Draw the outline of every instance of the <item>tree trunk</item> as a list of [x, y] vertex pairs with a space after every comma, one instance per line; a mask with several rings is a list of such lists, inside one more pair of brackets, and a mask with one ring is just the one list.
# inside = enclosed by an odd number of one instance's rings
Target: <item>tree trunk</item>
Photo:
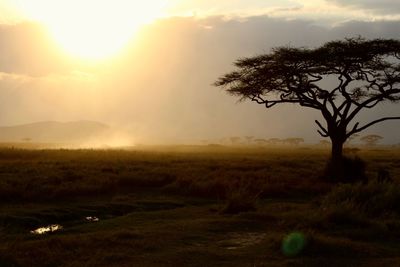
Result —
[[332, 138], [331, 136], [332, 147], [331, 154], [331, 158], [329, 162], [327, 164], [325, 171], [325, 177], [330, 181], [334, 182], [338, 182], [343, 181], [345, 174], [345, 170], [343, 152], [343, 145], [344, 143], [341, 138]]
[[332, 144], [331, 159], [328, 163], [325, 170], [325, 178], [332, 182], [345, 182], [345, 183], [358, 181], [367, 182], [367, 177], [365, 171], [365, 163], [360, 159], [356, 157], [344, 157], [343, 152], [344, 139], [338, 138], [331, 138]]
[[343, 158], [343, 146], [344, 142], [341, 141], [333, 138], [331, 141], [332, 141], [332, 149], [331, 153], [332, 161], [335, 162], [340, 162]]

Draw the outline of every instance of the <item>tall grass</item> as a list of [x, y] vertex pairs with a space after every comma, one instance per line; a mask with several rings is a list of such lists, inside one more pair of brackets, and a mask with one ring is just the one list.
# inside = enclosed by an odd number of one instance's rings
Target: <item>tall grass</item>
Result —
[[[64, 200], [77, 197], [111, 195], [133, 192], [147, 188], [158, 188], [170, 193], [174, 192], [179, 194], [216, 199], [234, 198], [246, 195], [238, 189], [233, 193], [236, 183], [248, 181], [256, 185], [262, 193], [259, 198], [312, 196], [326, 193], [331, 186], [319, 179], [328, 158], [328, 151], [316, 149], [272, 149], [248, 148], [244, 149], [214, 148], [197, 148], [192, 151], [187, 148], [183, 150], [143, 150], [139, 151], [111, 150], [34, 150], [0, 149], [0, 201], [23, 201]], [[400, 166], [395, 160], [399, 153], [395, 151], [383, 152], [362, 152], [358, 153], [368, 164], [365, 171], [368, 176], [376, 176], [376, 170], [383, 165], [388, 168], [394, 181], [400, 174]]]
[[[399, 151], [358, 151], [358, 155], [366, 162], [365, 174], [374, 178], [379, 167], [389, 171], [394, 184], [376, 182], [334, 185], [320, 180], [329, 152], [321, 149], [288, 149], [196, 148], [192, 150], [186, 147], [169, 150], [116, 151], [100, 150], [0, 150], [0, 266], [237, 266], [320, 266], [330, 262], [332, 266], [349, 266], [349, 260], [354, 260], [354, 266], [366, 266], [367, 257], [375, 257], [380, 266], [398, 266], [381, 260], [385, 257], [393, 262], [398, 259], [399, 249], [395, 244], [400, 236], [399, 186], [397, 182], [400, 174]], [[300, 231], [311, 237], [309, 247], [297, 258], [288, 259], [280, 252], [282, 238], [292, 231]], [[244, 237], [249, 236], [261, 236], [259, 242], [234, 250], [228, 249], [220, 244], [232, 243], [232, 236]], [[30, 236], [29, 230], [56, 222], [64, 226], [64, 230], [45, 236]], [[90, 223], [83, 220], [84, 216], [98, 216], [100, 222]], [[227, 216], [221, 213], [236, 213], [250, 211], [239, 215]]]
[[355, 214], [361, 214], [367, 217], [371, 218], [392, 216], [399, 217], [400, 215], [400, 185], [395, 183], [387, 182], [381, 183], [375, 180], [373, 180], [367, 183], [345, 184], [338, 185], [326, 196], [322, 202], [322, 207], [327, 210], [345, 211], [346, 210]]

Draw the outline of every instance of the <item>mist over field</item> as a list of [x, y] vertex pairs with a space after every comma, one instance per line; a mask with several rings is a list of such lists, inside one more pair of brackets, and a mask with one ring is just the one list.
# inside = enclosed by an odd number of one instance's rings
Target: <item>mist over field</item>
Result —
[[32, 144], [38, 144], [42, 148], [50, 147], [71, 148], [104, 148], [127, 147], [135, 145], [133, 137], [129, 134], [120, 130], [114, 129], [107, 125], [99, 122], [91, 121], [76, 121], [68, 122], [46, 121], [14, 126], [0, 127], [0, 140], [5, 146], [9, 143], [15, 146], [23, 144], [27, 145]]

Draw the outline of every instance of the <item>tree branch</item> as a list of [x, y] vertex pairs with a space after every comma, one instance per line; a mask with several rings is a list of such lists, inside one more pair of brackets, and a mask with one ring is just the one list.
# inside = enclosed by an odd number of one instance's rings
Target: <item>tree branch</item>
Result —
[[330, 135], [324, 134], [319, 130], [316, 131], [323, 137], [330, 137], [328, 136]]
[[265, 104], [266, 100], [264, 100], [264, 99], [259, 96], [261, 95], [254, 95], [250, 97], [249, 97], [251, 101], [253, 101], [259, 104]]
[[385, 91], [385, 93], [380, 94], [368, 99], [363, 102], [358, 104], [356, 108], [352, 112], [346, 119], [346, 123], [348, 123], [364, 108], [372, 107], [392, 95], [398, 94], [400, 93], [400, 89], [393, 89]]
[[357, 122], [353, 127], [351, 131], [349, 131], [346, 135], [346, 140], [348, 138], [355, 133], [357, 133], [354, 131], [356, 131], [359, 124], [359, 122]]
[[324, 127], [322, 125], [318, 120], [315, 120], [316, 124], [319, 126], [322, 131], [322, 133], [319, 129], [318, 132], [319, 134], [324, 137], [328, 137], [329, 135], [328, 130]]
[[359, 123], [356, 123], [356, 124], [353, 128], [347, 135], [348, 136], [350, 136], [354, 134], [362, 131], [380, 122], [388, 120], [400, 120], [400, 117], [385, 117], [371, 122], [359, 128], [357, 128]]

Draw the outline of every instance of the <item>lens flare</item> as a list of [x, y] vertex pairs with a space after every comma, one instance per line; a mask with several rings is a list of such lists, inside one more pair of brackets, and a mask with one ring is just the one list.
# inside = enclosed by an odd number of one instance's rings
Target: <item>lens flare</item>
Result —
[[307, 240], [304, 234], [299, 232], [293, 232], [288, 235], [283, 239], [282, 246], [282, 251], [285, 256], [290, 257], [294, 257], [300, 254], [304, 249], [307, 244]]

